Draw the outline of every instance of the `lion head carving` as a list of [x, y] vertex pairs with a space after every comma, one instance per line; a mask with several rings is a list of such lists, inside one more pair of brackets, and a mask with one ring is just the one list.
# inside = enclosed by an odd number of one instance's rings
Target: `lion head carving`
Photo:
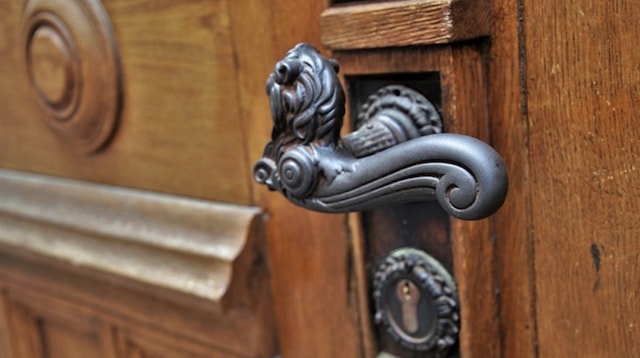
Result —
[[290, 50], [283, 59], [276, 64], [274, 72], [270, 75], [266, 83], [266, 90], [270, 100], [273, 121], [272, 140], [273, 151], [272, 158], [277, 161], [282, 151], [294, 144], [307, 145], [313, 143], [324, 146], [335, 146], [338, 142], [344, 114], [344, 92], [337, 76], [339, 70], [338, 63], [321, 55], [315, 48], [308, 44], [302, 43]]
[[[271, 140], [264, 149], [263, 158], [258, 161], [254, 167], [254, 178], [260, 183], [265, 184], [271, 189], [301, 195], [314, 188], [315, 182], [293, 183], [301, 177], [315, 178], [316, 174], [299, 175], [298, 170], [315, 172], [316, 163], [313, 155], [314, 147], [333, 148], [338, 146], [345, 108], [344, 92], [337, 75], [339, 68], [337, 62], [323, 56], [311, 45], [302, 43], [296, 46], [286, 54], [284, 58], [276, 64], [275, 69], [266, 82], [266, 92], [269, 97], [273, 123]], [[287, 184], [288, 189], [284, 190], [283, 181]], [[279, 173], [278, 167], [286, 173]], [[297, 190], [298, 184], [303, 185]]]

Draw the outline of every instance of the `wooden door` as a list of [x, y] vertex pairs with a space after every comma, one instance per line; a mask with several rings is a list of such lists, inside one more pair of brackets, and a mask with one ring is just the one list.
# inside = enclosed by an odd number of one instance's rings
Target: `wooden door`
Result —
[[634, 106], [639, 94], [640, 74], [638, 66], [639, 53], [626, 44], [638, 34], [638, 3], [621, 1], [603, 3], [585, 0], [568, 2], [538, 1], [493, 1], [494, 22], [489, 67], [490, 94], [489, 105], [492, 116], [492, 143], [505, 155], [511, 166], [511, 198], [495, 219], [501, 305], [503, 354], [512, 357], [519, 356], [556, 357], [569, 356], [592, 357], [629, 357], [638, 355], [640, 347], [637, 330], [640, 251], [640, 243], [636, 240], [639, 181], [634, 172], [640, 132], [635, 124]]
[[300, 210], [255, 185], [250, 171], [270, 130], [269, 109], [263, 83], [282, 54], [300, 40], [319, 44], [317, 20], [325, 6], [320, 2], [195, 0], [176, 1], [4, 0], [0, 2], [0, 182], [0, 289], [0, 357], [188, 357], [199, 357], [352, 356], [361, 355], [359, 334], [353, 278], [349, 270], [350, 246], [343, 216], [327, 216]]
[[[635, 238], [640, 181], [634, 176], [640, 135], [633, 121], [640, 80], [640, 56], [633, 46], [640, 27], [640, 7], [633, 2], [498, 0], [419, 1], [187, 0], [0, 0], [0, 357], [306, 357], [374, 357], [384, 350], [406, 357], [421, 356], [398, 348], [372, 320], [371, 278], [377, 262], [395, 247], [410, 246], [426, 250], [445, 264], [457, 281], [460, 299], [461, 329], [452, 357], [633, 357], [639, 355], [640, 244]], [[299, 42], [308, 42], [339, 60], [349, 100], [357, 102], [363, 88], [398, 81], [417, 86], [439, 105], [447, 131], [475, 136], [493, 145], [507, 162], [511, 185], [504, 207], [492, 218], [470, 223], [452, 219], [427, 202], [360, 213], [332, 215], [306, 211], [254, 183], [251, 170], [270, 134], [271, 120], [263, 82], [285, 52]]]

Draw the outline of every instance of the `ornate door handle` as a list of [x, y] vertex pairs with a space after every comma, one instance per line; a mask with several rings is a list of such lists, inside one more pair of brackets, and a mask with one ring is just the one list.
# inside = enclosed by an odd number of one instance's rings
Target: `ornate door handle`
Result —
[[358, 119], [357, 130], [341, 138], [340, 133], [343, 121], [345, 97], [337, 75], [339, 67], [336, 61], [324, 57], [309, 44], [299, 44], [275, 65], [275, 70], [268, 78], [266, 88], [270, 101], [273, 123], [271, 141], [267, 143], [263, 156], [254, 166], [254, 177], [256, 181], [282, 193], [292, 203], [312, 210], [324, 212], [344, 212], [366, 210], [380, 205], [437, 199], [445, 211], [458, 218], [470, 220], [480, 219], [493, 214], [502, 204], [507, 194], [508, 180], [503, 160], [495, 150], [483, 142], [467, 136], [454, 134], [441, 134], [441, 122], [438, 112], [428, 100], [409, 88], [401, 86], [386, 86], [369, 98]]

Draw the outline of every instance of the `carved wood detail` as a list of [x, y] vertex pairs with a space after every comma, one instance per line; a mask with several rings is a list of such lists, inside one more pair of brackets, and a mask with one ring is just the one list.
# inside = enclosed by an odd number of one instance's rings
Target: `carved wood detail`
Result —
[[22, 20], [22, 40], [29, 81], [33, 90], [35, 100], [42, 111], [42, 117], [49, 126], [65, 143], [79, 152], [90, 153], [102, 148], [112, 136], [117, 125], [121, 103], [122, 89], [121, 67], [117, 46], [108, 15], [98, 0], [29, 0], [26, 4]]
[[[12, 338], [10, 347], [5, 347], [5, 354], [0, 357], [88, 357], [95, 358], [188, 357], [213, 358], [246, 357], [271, 357], [271, 355], [244, 353], [230, 351], [218, 345], [203, 343], [188, 336], [181, 335], [180, 328], [173, 326], [160, 329], [156, 326], [144, 324], [80, 302], [74, 301], [22, 287], [10, 285], [0, 292], [0, 307], [6, 314], [0, 318], [0, 330], [4, 329]], [[183, 309], [182, 314], [190, 314]]]
[[92, 184], [0, 169], [0, 245], [49, 258], [77, 267], [105, 273], [125, 282], [215, 302], [226, 307], [248, 291], [248, 274], [255, 252], [252, 238], [260, 234], [259, 208], [218, 203], [143, 191]]
[[28, 291], [4, 289], [0, 297], [0, 302], [4, 307], [7, 313], [6, 322], [6, 327], [12, 337], [12, 352], [7, 357], [78, 357], [115, 358], [114, 331], [105, 319], [85, 307], [54, 299], [49, 296], [33, 294], [24, 294]]

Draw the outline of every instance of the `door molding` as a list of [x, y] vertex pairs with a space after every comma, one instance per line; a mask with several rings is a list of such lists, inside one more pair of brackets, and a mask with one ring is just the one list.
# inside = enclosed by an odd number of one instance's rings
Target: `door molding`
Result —
[[123, 188], [0, 169], [0, 246], [46, 257], [76, 267], [93, 269], [136, 285], [143, 284], [226, 305], [236, 293], [247, 291], [242, 289], [254, 255], [253, 237], [261, 234], [260, 208], [194, 199], [146, 191]]

